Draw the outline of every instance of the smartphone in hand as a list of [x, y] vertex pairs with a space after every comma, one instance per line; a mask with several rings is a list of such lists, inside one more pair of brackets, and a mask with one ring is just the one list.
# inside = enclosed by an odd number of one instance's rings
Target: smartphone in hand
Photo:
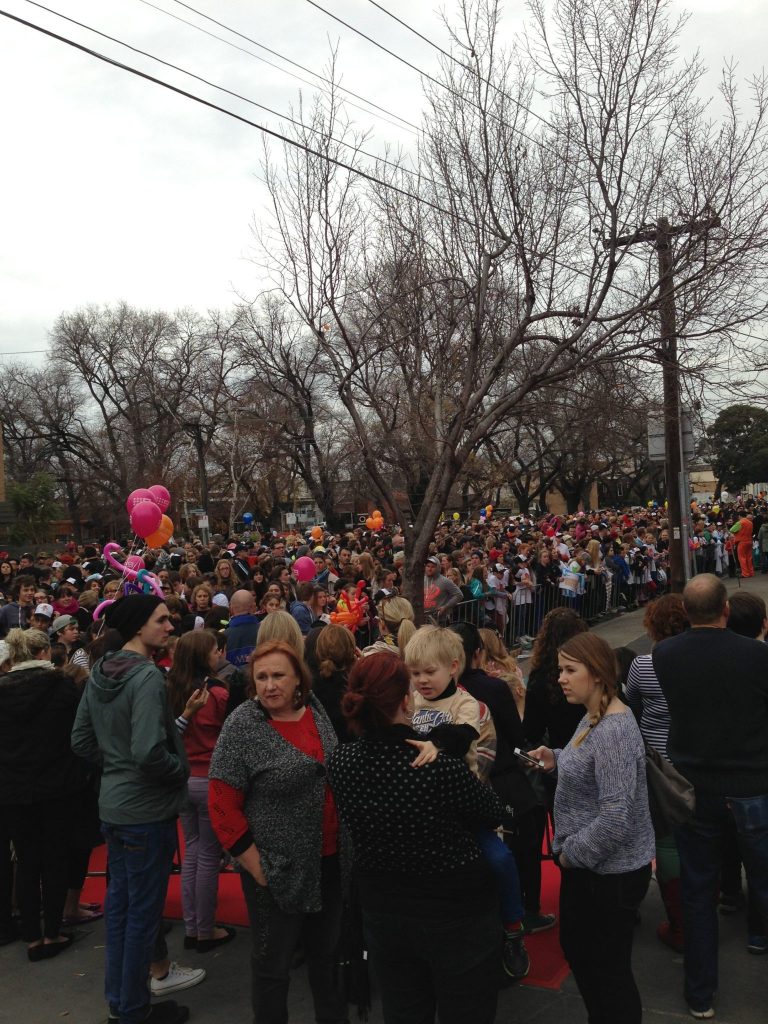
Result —
[[540, 760], [531, 757], [525, 752], [519, 748], [514, 748], [514, 754], [521, 760], [532, 767], [539, 768], [544, 768], [544, 762]]

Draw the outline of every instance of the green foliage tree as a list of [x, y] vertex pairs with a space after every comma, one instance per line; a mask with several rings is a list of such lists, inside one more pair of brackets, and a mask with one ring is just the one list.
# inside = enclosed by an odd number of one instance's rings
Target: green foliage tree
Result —
[[738, 490], [750, 483], [768, 480], [768, 410], [762, 407], [748, 404], [734, 404], [722, 410], [708, 431], [712, 455], [712, 468], [719, 482], [718, 491], [722, 487]]
[[55, 480], [46, 472], [37, 472], [24, 482], [11, 482], [6, 493], [15, 513], [15, 523], [9, 533], [9, 539], [14, 543], [29, 541], [36, 543], [42, 543], [50, 539], [52, 521], [60, 515], [56, 492]]

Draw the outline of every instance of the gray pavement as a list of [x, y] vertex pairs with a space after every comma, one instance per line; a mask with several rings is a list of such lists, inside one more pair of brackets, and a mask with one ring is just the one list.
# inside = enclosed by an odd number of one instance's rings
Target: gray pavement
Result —
[[[102, 1024], [107, 1018], [102, 996], [104, 943], [103, 921], [78, 932], [78, 941], [71, 949], [53, 961], [30, 965], [21, 942], [0, 949], [0, 1024]], [[202, 984], [174, 997], [192, 1009], [191, 1021], [215, 1024], [246, 1024], [251, 1019], [249, 1001], [249, 936], [241, 929], [235, 942], [212, 954], [183, 953], [183, 927], [177, 923], [168, 939], [171, 956], [189, 966], [204, 966], [209, 974]], [[746, 950], [746, 924], [744, 912], [721, 918], [720, 990], [716, 1001], [717, 1021], [721, 1024], [765, 1024], [768, 1019], [768, 956], [752, 956]], [[645, 1007], [645, 1024], [663, 1024], [690, 1019], [682, 995], [682, 958], [658, 943], [654, 931], [664, 915], [656, 886], [652, 883], [637, 930], [634, 960], [636, 976]], [[515, 985], [501, 991], [497, 1022], [525, 1021], [540, 1024], [584, 1024], [586, 1017], [572, 977], [557, 991]], [[597, 629], [615, 647], [629, 645], [639, 653], [648, 649], [642, 630], [642, 610], [600, 625]], [[310, 1024], [314, 1021], [304, 967], [294, 971], [290, 996], [291, 1024]], [[758, 576], [741, 584], [768, 600], [768, 576]], [[384, 1024], [376, 994], [369, 1024]], [[729, 589], [737, 587], [737, 581], [726, 581]], [[350, 1021], [356, 1020], [355, 1010], [350, 1010]]]

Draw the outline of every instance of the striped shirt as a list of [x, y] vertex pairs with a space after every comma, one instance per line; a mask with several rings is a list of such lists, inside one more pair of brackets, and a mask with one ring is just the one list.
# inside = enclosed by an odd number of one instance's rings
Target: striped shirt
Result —
[[670, 717], [667, 702], [655, 674], [651, 654], [637, 656], [632, 662], [628, 674], [624, 697], [626, 701], [639, 721], [640, 730], [647, 744], [658, 751], [667, 759], [667, 746], [670, 723]]

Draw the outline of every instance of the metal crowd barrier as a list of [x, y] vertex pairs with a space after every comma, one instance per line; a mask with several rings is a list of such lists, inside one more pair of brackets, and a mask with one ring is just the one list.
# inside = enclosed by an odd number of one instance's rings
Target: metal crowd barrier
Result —
[[591, 626], [604, 619], [642, 606], [663, 592], [664, 586], [654, 581], [647, 582], [631, 574], [626, 580], [618, 571], [606, 570], [605, 572], [583, 574], [567, 573], [558, 586], [538, 585], [525, 591], [511, 590], [502, 596], [466, 600], [454, 606], [447, 616], [428, 615], [428, 620], [441, 625], [465, 621], [483, 627], [496, 629], [508, 648], [524, 646], [536, 635], [547, 612], [557, 607], [569, 607]]

